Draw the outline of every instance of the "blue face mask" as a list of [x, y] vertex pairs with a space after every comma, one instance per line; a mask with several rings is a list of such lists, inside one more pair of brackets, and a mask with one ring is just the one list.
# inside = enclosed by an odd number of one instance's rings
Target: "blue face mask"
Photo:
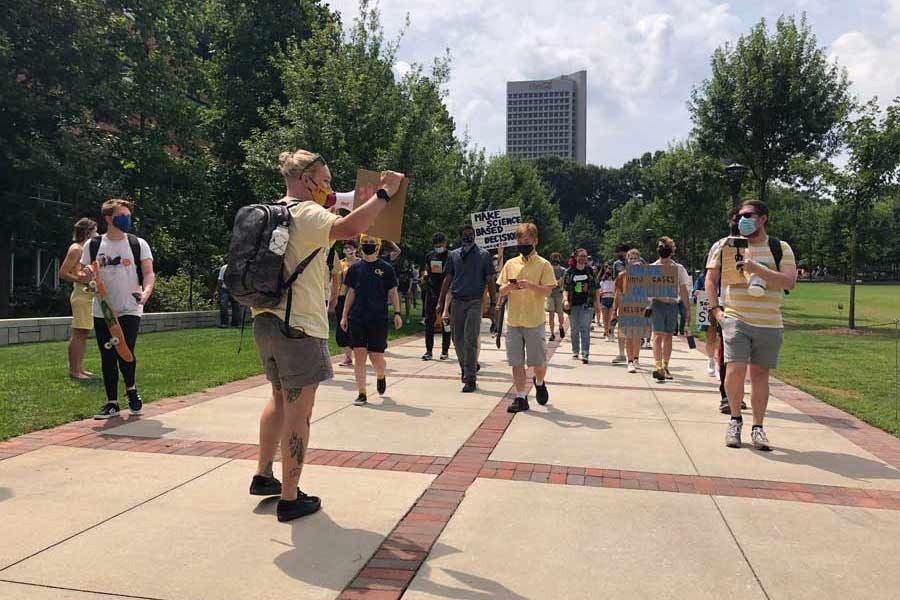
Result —
[[739, 231], [742, 235], [747, 236], [751, 235], [757, 231], [758, 226], [757, 222], [757, 218], [740, 217], [738, 224]]
[[117, 215], [112, 218], [112, 224], [118, 229], [124, 232], [128, 232], [130, 230], [132, 223], [132, 217], [124, 215]]

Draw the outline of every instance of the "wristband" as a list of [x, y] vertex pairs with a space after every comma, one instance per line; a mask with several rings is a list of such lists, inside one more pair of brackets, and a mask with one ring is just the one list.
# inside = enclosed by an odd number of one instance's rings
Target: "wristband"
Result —
[[390, 202], [391, 198], [391, 197], [388, 193], [384, 188], [379, 188], [376, 193], [376, 196], [386, 202]]

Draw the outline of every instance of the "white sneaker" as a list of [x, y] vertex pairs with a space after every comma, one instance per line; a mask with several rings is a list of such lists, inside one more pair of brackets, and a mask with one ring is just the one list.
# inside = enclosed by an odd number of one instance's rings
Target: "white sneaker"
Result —
[[636, 362], [629, 362], [627, 369], [628, 374], [629, 373], [637, 373]]
[[716, 366], [717, 366], [715, 361], [709, 360], [706, 369], [706, 374], [711, 377], [715, 376], [717, 371]]
[[625, 356], [623, 355], [619, 355], [615, 357], [614, 357], [611, 362], [613, 364], [622, 364], [628, 362]]

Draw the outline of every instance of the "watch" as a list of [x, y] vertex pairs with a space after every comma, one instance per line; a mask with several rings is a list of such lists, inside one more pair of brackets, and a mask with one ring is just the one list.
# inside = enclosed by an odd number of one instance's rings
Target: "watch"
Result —
[[376, 193], [376, 196], [386, 202], [390, 202], [391, 198], [391, 197], [388, 193], [384, 188], [379, 188]]

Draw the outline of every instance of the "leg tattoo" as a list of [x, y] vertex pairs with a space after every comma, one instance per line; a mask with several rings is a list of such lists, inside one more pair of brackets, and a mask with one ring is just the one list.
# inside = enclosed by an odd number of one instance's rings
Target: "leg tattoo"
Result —
[[298, 463], [302, 465], [304, 460], [304, 454], [303, 439], [296, 432], [292, 432], [289, 441], [289, 448], [290, 456], [295, 459]]

